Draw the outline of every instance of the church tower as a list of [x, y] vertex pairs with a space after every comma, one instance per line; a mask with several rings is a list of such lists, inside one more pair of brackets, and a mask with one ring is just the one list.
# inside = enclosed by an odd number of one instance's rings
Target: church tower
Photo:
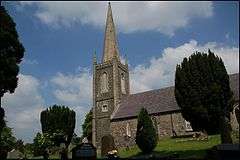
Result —
[[127, 64], [122, 64], [120, 60], [120, 54], [118, 49], [117, 38], [113, 18], [110, 2], [108, 5], [107, 17], [105, 31], [104, 44], [102, 60], [99, 64], [96, 58], [94, 55], [93, 66], [93, 119], [92, 128], [93, 135], [92, 140], [93, 144], [97, 147], [97, 151], [101, 149], [102, 142], [102, 138], [110, 134], [111, 136], [110, 129], [110, 119], [113, 112], [117, 107], [122, 97], [122, 96], [129, 95], [129, 73]]

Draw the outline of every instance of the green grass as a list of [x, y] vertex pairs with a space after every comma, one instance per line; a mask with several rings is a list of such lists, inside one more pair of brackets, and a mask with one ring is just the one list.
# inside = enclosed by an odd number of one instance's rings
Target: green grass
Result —
[[[191, 138], [178, 138], [174, 139], [170, 138], [166, 138], [160, 139], [155, 149], [152, 154], [152, 155], [157, 156], [167, 156], [171, 155], [178, 154], [180, 158], [202, 158], [206, 155], [206, 151], [216, 145], [220, 144], [220, 135], [215, 135], [207, 137], [210, 139], [203, 141], [194, 140]], [[139, 148], [135, 146], [126, 151], [126, 148], [122, 148], [118, 149], [118, 155], [122, 158], [126, 158], [142, 156], [146, 156], [147, 155], [143, 155]], [[239, 143], [239, 132], [234, 132], [233, 131], [232, 136], [234, 143]], [[50, 155], [49, 159], [60, 159], [60, 158], [59, 154], [53, 154], [55, 155]], [[29, 154], [28, 158], [35, 159], [40, 159], [43, 157], [31, 157]], [[98, 159], [102, 158], [101, 157], [98, 153]], [[71, 157], [71, 153], [69, 153], [69, 158]]]
[[[215, 135], [213, 136], [209, 136], [209, 139], [204, 141], [205, 140], [193, 140], [190, 138], [178, 138], [174, 139], [168, 138], [160, 139], [159, 142], [154, 150], [153, 155], [160, 156], [165, 156], [169, 155], [178, 154], [180, 158], [202, 158], [206, 155], [206, 150], [218, 144], [220, 144], [220, 137], [219, 135]], [[140, 150], [136, 145], [128, 150], [124, 149], [119, 149], [119, 156], [123, 158], [130, 157], [134, 157], [142, 155], [142, 154]]]

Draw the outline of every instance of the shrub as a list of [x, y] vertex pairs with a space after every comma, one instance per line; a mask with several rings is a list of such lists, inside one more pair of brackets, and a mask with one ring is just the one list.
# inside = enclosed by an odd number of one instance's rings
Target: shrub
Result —
[[144, 108], [142, 108], [138, 116], [137, 132], [136, 135], [136, 143], [143, 153], [149, 153], [156, 147], [157, 143], [157, 136], [156, 131], [153, 125], [153, 123], [149, 115], [148, 114], [147, 110]]

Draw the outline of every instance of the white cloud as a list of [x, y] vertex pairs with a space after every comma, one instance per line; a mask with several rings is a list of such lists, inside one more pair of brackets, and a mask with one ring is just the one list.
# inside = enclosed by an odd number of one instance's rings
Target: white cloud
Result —
[[[112, 6], [115, 23], [118, 29], [122, 32], [129, 33], [137, 31], [145, 31], [149, 30], [156, 31], [169, 35], [173, 35], [176, 29], [182, 28], [188, 25], [191, 19], [200, 18], [207, 18], [213, 16], [213, 9], [212, 2], [170, 2], [166, 1], [154, 2], [144, 1], [146, 2], [111, 2]], [[83, 24], [89, 24], [98, 27], [103, 27], [105, 23], [107, 7], [107, 2], [20, 2], [24, 6], [35, 5], [39, 6], [35, 13], [36, 18], [37, 17], [44, 23], [54, 27], [66, 26], [68, 27], [75, 23], [79, 22]]]
[[170, 47], [163, 50], [161, 56], [157, 57], [153, 57], [148, 65], [142, 64], [135, 67], [131, 69], [130, 76], [130, 82], [131, 92], [133, 93], [150, 90], [152, 89], [156, 89], [168, 86], [174, 85], [174, 81], [175, 69], [176, 65], [180, 63], [184, 57], [189, 57], [193, 52], [198, 51], [203, 52], [207, 52], [208, 48], [209, 48], [217, 55], [223, 59], [224, 63], [229, 74], [239, 72], [239, 48], [233, 47], [221, 46], [218, 44], [213, 42], [202, 45], [199, 45], [196, 40], [191, 40], [191, 41], [175, 48]]
[[76, 132], [78, 135], [80, 131], [81, 133], [81, 125], [87, 112], [89, 111], [92, 106], [92, 74], [88, 69], [84, 68], [81, 68], [77, 70], [80, 73], [74, 74], [70, 74], [66, 75], [61, 73], [59, 73], [51, 79], [51, 83], [55, 85], [55, 89], [53, 92], [54, 96], [58, 99], [57, 100], [63, 104], [68, 106], [73, 109], [76, 113], [76, 117], [77, 121], [76, 126]]
[[13, 128], [14, 132], [17, 136], [19, 138], [21, 138], [29, 142], [33, 140], [32, 139], [36, 133], [36, 132], [40, 131], [40, 123], [39, 121], [40, 113], [42, 110], [44, 105], [44, 101], [39, 91], [40, 83], [36, 78], [30, 75], [25, 75], [21, 74], [17, 77], [19, 77], [18, 86], [13, 94], [10, 94], [6, 93], [3, 98], [2, 101], [3, 102], [2, 106], [4, 107], [6, 114], [6, 119], [9, 126]]

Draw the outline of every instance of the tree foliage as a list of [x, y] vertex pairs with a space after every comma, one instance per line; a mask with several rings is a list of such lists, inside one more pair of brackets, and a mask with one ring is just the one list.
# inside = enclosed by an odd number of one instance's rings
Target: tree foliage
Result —
[[4, 150], [8, 152], [12, 150], [15, 146], [16, 142], [16, 138], [13, 136], [12, 129], [6, 126], [5, 126], [2, 131], [1, 135], [0, 136], [0, 150]]
[[4, 118], [5, 114], [5, 112], [3, 108], [1, 106], [0, 109], [0, 135], [2, 131], [5, 126], [6, 126]]
[[82, 138], [87, 137], [87, 138], [90, 142], [92, 139], [92, 113], [93, 115], [92, 108], [86, 116], [85, 115], [85, 120], [82, 126], [82, 129], [83, 133]]
[[74, 132], [75, 126], [75, 113], [74, 111], [69, 109], [68, 107], [64, 106], [53, 105], [53, 106], [41, 112], [41, 116], [40, 119], [43, 133], [47, 133], [53, 137], [53, 141], [54, 141], [56, 145], [60, 145], [60, 143], [65, 143], [65, 144], [67, 147], [70, 143]]
[[193, 54], [188, 58], [184, 58], [181, 64], [176, 66], [175, 81], [175, 94], [176, 100], [178, 104], [182, 111], [182, 114], [185, 119], [191, 123], [193, 129], [196, 130], [201, 131], [205, 130], [209, 133], [219, 133], [220, 129], [223, 124], [223, 119], [230, 118], [230, 111], [232, 111], [233, 101], [233, 94], [230, 88], [229, 81], [229, 77], [226, 70], [222, 59], [215, 55], [209, 49], [208, 54], [204, 53], [197, 52]]
[[156, 131], [153, 125], [153, 123], [149, 115], [148, 114], [147, 110], [144, 108], [142, 108], [138, 116], [137, 130], [136, 137], [136, 143], [141, 150], [141, 151], [145, 153], [149, 153], [156, 147], [157, 143], [157, 139], [158, 139]]
[[19, 66], [18, 66], [22, 59], [24, 54], [24, 48], [22, 44], [20, 43], [17, 31], [16, 30], [16, 25], [13, 20], [7, 12], [4, 7], [0, 5], [0, 57], [0, 135], [2, 130], [5, 125], [4, 116], [4, 110], [1, 106], [1, 98], [3, 97], [4, 93], [8, 92], [12, 93], [14, 92], [16, 87], [17, 87], [17, 83], [18, 79], [17, 76], [19, 72]]
[[16, 25], [10, 16], [5, 9], [4, 6], [0, 6], [0, 43], [0, 93], [0, 97], [2, 97], [4, 93], [8, 92], [13, 93], [15, 89], [17, 86], [17, 80], [18, 80], [17, 76], [19, 72], [19, 67], [18, 65], [21, 61], [23, 57], [24, 53], [24, 48], [22, 44], [20, 43], [17, 31], [16, 30]]
[[38, 132], [35, 137], [33, 141], [33, 155], [36, 156], [42, 156], [42, 155], [47, 159], [49, 155], [48, 156], [47, 150], [49, 150], [53, 145], [54, 147], [54, 144], [52, 140], [51, 141], [51, 137], [48, 133], [42, 134]]

